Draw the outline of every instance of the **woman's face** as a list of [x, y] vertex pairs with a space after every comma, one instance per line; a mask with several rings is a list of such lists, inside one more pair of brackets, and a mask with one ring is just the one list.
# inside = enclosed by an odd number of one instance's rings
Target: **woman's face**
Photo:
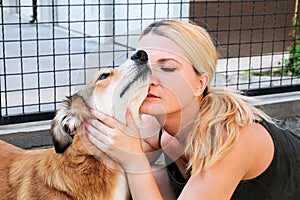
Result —
[[140, 41], [137, 48], [145, 50], [147, 52], [152, 68], [152, 76], [148, 94], [140, 109], [142, 113], [156, 116], [176, 113], [180, 113], [180, 111], [193, 105], [197, 105], [197, 99], [202, 93], [203, 82], [201, 76], [195, 72], [191, 63], [184, 55], [176, 43], [165, 37], [152, 34], [145, 35]]

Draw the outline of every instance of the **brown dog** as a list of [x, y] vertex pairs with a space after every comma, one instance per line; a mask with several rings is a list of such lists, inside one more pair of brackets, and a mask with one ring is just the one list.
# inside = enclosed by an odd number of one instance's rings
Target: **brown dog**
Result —
[[134, 55], [118, 68], [114, 69], [102, 69], [84, 88], [74, 95], [65, 100], [65, 104], [57, 113], [53, 121], [52, 128], [52, 135], [55, 148], [40, 150], [24, 150], [11, 145], [0, 140], [0, 199], [6, 200], [13, 199], [26, 200], [39, 199], [52, 200], [80, 199], [84, 200], [95, 199], [100, 199], [104, 200], [113, 199], [119, 200], [128, 198], [128, 188], [125, 175], [120, 166], [91, 144], [85, 134], [85, 119], [94, 117], [90, 114], [90, 108], [96, 109], [114, 116], [119, 120], [124, 122], [125, 118], [126, 108], [130, 108], [132, 114], [137, 121], [139, 117], [139, 108], [143, 100], [146, 96], [151, 73], [147, 55], [144, 51], [138, 51]]

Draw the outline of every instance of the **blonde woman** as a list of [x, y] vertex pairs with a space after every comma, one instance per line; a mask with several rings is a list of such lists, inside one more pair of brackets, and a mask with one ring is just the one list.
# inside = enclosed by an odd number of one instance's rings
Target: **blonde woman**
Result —
[[[210, 200], [231, 199], [258, 199], [300, 199], [300, 138], [296, 135], [275, 126], [268, 116], [261, 111], [249, 105], [246, 98], [234, 92], [224, 89], [212, 88], [210, 84], [216, 69], [217, 57], [215, 48], [207, 32], [202, 28], [196, 25], [176, 20], [163, 20], [152, 24], [145, 28], [141, 35], [137, 48], [146, 51], [152, 66], [153, 72], [148, 94], [140, 109], [143, 114], [144, 126], [139, 129], [132, 121], [130, 111], [127, 114], [127, 123], [123, 124], [104, 114], [93, 111], [99, 120], [90, 120], [87, 129], [87, 135], [96, 146], [121, 164], [126, 172], [130, 189], [133, 199], [206, 199]], [[151, 166], [160, 154], [164, 155], [165, 167]]]

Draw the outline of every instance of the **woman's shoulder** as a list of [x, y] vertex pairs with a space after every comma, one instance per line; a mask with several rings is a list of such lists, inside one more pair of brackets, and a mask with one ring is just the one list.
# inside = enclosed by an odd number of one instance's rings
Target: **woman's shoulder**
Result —
[[[240, 128], [240, 134], [233, 148], [225, 155], [211, 166], [209, 166], [201, 171], [198, 175], [192, 175], [187, 184], [186, 190], [192, 191], [191, 194], [183, 191], [182, 197], [186, 197], [186, 199], [191, 195], [199, 195], [199, 191], [203, 191], [202, 198], [209, 199], [223, 199], [226, 197], [228, 200], [241, 180], [251, 179], [261, 174], [268, 166], [271, 162], [273, 156], [272, 147], [272, 139], [268, 138], [268, 134], [258, 123], [252, 123], [244, 127]], [[270, 149], [266, 155], [264, 148]]]
[[248, 180], [256, 177], [263, 173], [267, 169], [271, 163], [273, 159], [275, 150], [274, 142], [270, 134], [267, 129], [259, 123], [255, 122], [240, 129], [240, 137], [237, 145], [239, 148], [243, 148], [245, 152], [245, 156], [247, 156], [249, 160], [249, 169], [245, 175], [243, 179]]

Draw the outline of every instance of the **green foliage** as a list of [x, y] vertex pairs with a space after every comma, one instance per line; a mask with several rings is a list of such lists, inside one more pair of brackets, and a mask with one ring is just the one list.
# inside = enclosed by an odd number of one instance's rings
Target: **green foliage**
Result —
[[248, 68], [250, 69], [244, 71], [242, 75], [243, 80], [244, 79], [247, 79], [248, 77], [252, 77], [251, 76], [254, 72], [254, 71], [253, 67]]
[[287, 47], [287, 51], [289, 51], [289, 58], [287, 59], [285, 59], [284, 64], [283, 73], [290, 75], [300, 76], [300, 35], [297, 34], [297, 30], [299, 29], [299, 24], [296, 19], [293, 19], [292, 21], [293, 29], [290, 34], [290, 35], [293, 39], [293, 40], [289, 46]]

